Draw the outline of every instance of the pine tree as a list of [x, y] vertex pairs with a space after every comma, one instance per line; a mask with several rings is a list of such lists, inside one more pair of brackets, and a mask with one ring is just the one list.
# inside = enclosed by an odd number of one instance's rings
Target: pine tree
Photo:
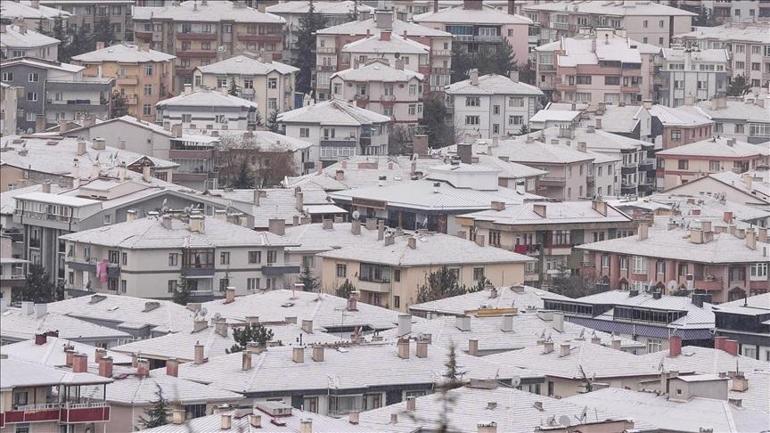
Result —
[[263, 120], [260, 111], [257, 109], [255, 112], [255, 118], [254, 122], [256, 126], [263, 126]]
[[278, 123], [278, 112], [276, 111], [271, 111], [269, 114], [265, 125], [271, 132], [278, 133], [280, 132], [280, 126]]
[[728, 87], [727, 94], [730, 96], [743, 96], [748, 93], [751, 88], [750, 84], [747, 82], [746, 78], [742, 75], [738, 75], [731, 80]]
[[234, 344], [229, 350], [225, 349], [227, 353], [241, 352], [247, 349], [249, 343], [257, 343], [258, 346], [266, 346], [272, 339], [274, 335], [272, 330], [259, 323], [246, 324], [243, 328], [233, 328], [233, 338], [236, 344]]
[[94, 34], [92, 40], [89, 44], [93, 45], [94, 50], [96, 46], [96, 42], [104, 42], [104, 46], [110, 46], [115, 39], [115, 35], [112, 27], [110, 24], [108, 19], [102, 19], [97, 21], [94, 25]]
[[230, 186], [234, 188], [241, 189], [249, 189], [254, 187], [255, 181], [254, 175], [252, 170], [249, 165], [248, 161], [245, 158], [241, 160], [237, 177], [235, 178]]
[[168, 424], [168, 413], [170, 409], [169, 403], [164, 397], [162, 389], [160, 385], [156, 384], [156, 400], [151, 402], [151, 405], [145, 411], [145, 415], [139, 417], [139, 424], [143, 426], [143, 429], [148, 429]]
[[44, 267], [40, 265], [33, 264], [30, 265], [27, 273], [25, 286], [19, 291], [15, 291], [16, 298], [15, 301], [30, 301], [36, 303], [46, 303], [54, 301], [58, 287], [50, 281], [49, 276]]
[[445, 364], [446, 370], [443, 376], [444, 381], [437, 386], [438, 395], [437, 399], [441, 405], [441, 411], [435, 431], [438, 433], [446, 433], [450, 431], [449, 414], [453, 411], [453, 407], [456, 402], [456, 396], [450, 391], [463, 385], [461, 377], [463, 373], [458, 368], [456, 356], [456, 349], [454, 343], [450, 343], [447, 362]]
[[444, 98], [440, 94], [436, 93], [424, 98], [423, 111], [423, 117], [420, 122], [421, 125], [428, 135], [428, 140], [431, 147], [436, 148], [453, 145], [455, 140], [453, 125], [447, 121], [449, 114]]
[[237, 83], [235, 82], [235, 78], [234, 78], [230, 80], [230, 85], [228, 89], [228, 94], [234, 96], [239, 96], [240, 94], [240, 90], [238, 87]]
[[320, 283], [317, 278], [313, 276], [308, 266], [306, 266], [303, 271], [300, 275], [298, 281], [303, 284], [303, 291], [310, 292], [318, 292], [320, 287]]
[[325, 18], [321, 15], [316, 13], [313, 1], [309, 0], [308, 12], [300, 19], [300, 27], [297, 33], [297, 47], [298, 51], [297, 66], [300, 70], [297, 75], [296, 80], [296, 91], [308, 94], [313, 91], [312, 80], [313, 73], [316, 67], [316, 31], [325, 27]]
[[457, 274], [448, 269], [445, 265], [438, 270], [429, 274], [426, 278], [426, 283], [418, 288], [418, 294], [417, 299], [418, 303], [426, 302], [464, 294], [468, 292], [466, 287], [459, 282]]
[[355, 286], [346, 278], [344, 282], [336, 289], [336, 296], [346, 299], [350, 298], [350, 294], [356, 290]]
[[116, 118], [121, 117], [128, 114], [128, 103], [127, 98], [124, 93], [117, 90], [114, 90], [111, 96], [110, 114], [110, 118]]
[[174, 303], [181, 305], [186, 305], [189, 303], [191, 292], [189, 282], [185, 278], [181, 277], [180, 278], [175, 285], [172, 299]]

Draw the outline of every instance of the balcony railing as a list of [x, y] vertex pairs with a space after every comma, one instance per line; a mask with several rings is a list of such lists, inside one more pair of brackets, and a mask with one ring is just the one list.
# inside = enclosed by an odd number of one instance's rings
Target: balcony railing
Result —
[[212, 33], [187, 32], [189, 33], [177, 33], [176, 35], [177, 39], [182, 40], [207, 40], [209, 41], [217, 39], [217, 34]]
[[23, 423], [53, 421], [57, 421], [63, 423], [75, 423], [108, 421], [110, 418], [110, 407], [108, 403], [104, 401], [88, 400], [90, 401], [72, 402], [60, 402], [42, 403], [19, 406], [3, 413], [5, 423]]
[[181, 272], [182, 276], [202, 276], [206, 277], [208, 276], [213, 277], [215, 274], [215, 269], [213, 266], [207, 267], [209, 266], [202, 266], [200, 267], [182, 267]]
[[319, 47], [315, 50], [320, 54], [332, 54], [336, 52], [336, 48], [334, 47]]
[[566, 177], [548, 176], [544, 176], [538, 180], [539, 183], [543, 185], [547, 185], [564, 184], [566, 183]]

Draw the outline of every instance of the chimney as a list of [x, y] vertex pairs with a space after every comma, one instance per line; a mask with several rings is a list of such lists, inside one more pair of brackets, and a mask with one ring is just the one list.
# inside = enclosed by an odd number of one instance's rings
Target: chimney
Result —
[[107, 356], [107, 352], [106, 349], [100, 347], [96, 347], [95, 352], [94, 361], [98, 364], [99, 360]]
[[564, 332], [564, 317], [563, 313], [559, 312], [554, 312], [552, 316], [552, 328], [556, 331], [561, 333]]
[[40, 190], [44, 193], [51, 193], [51, 182], [48, 180], [47, 180], [42, 184], [42, 189]]
[[403, 59], [396, 59], [395, 64], [395, 69], [400, 70], [404, 70], [404, 63]]
[[513, 314], [505, 314], [504, 316], [503, 314], [502, 325], [501, 330], [504, 332], [513, 332]]
[[376, 28], [384, 30], [391, 30], [393, 21], [393, 10], [379, 9], [375, 11], [375, 22]]
[[748, 380], [744, 375], [744, 374], [740, 372], [736, 372], [736, 374], [731, 379], [730, 391], [740, 392], [744, 392], [748, 390], [749, 386]]
[[649, 228], [647, 224], [643, 222], [639, 224], [638, 229], [638, 240], [646, 240], [648, 237], [648, 232]]
[[595, 121], [595, 129], [602, 129], [602, 119], [600, 118], [596, 118]]
[[42, 345], [46, 344], [47, 340], [47, 335], [44, 333], [36, 333], [35, 336], [35, 345]]
[[759, 242], [766, 243], [768, 242], [768, 228], [763, 227], [759, 227], [757, 230], [757, 239]]
[[391, 39], [391, 31], [386, 31], [384, 30], [380, 32], [380, 40], [385, 41], [390, 41]]
[[611, 341], [611, 345], [612, 349], [619, 350], [621, 350], [622, 346], [622, 342], [620, 338], [613, 338]]
[[179, 407], [174, 407], [172, 410], [172, 424], [176, 425], [180, 425], [184, 423], [185, 421], [185, 411], [183, 408]]
[[192, 84], [184, 84], [184, 95], [190, 95], [192, 92]]
[[723, 350], [733, 356], [738, 356], [738, 344], [736, 340], [728, 339], [724, 341], [723, 346]]
[[469, 339], [468, 342], [468, 354], [472, 356], [479, 356], [479, 343], [478, 339]]
[[601, 339], [595, 332], [592, 334], [591, 343], [596, 344], [601, 344]]
[[471, 320], [470, 316], [464, 315], [460, 316], [455, 317], [455, 325], [458, 330], [465, 332], [467, 332], [471, 330]]
[[469, 71], [469, 76], [470, 84], [473, 86], [478, 86], [479, 84], [479, 76], [478, 69], [474, 68]]
[[322, 228], [325, 230], [332, 230], [333, 228], [333, 220], [331, 219], [324, 219], [322, 223]]
[[304, 361], [304, 348], [302, 347], [294, 347], [292, 350], [292, 361], [295, 363], [303, 363]]
[[418, 339], [416, 345], [416, 357], [419, 358], [427, 358], [428, 356], [428, 348], [429, 342], [426, 340], [422, 339]]
[[354, 410], [354, 411], [349, 412], [349, 423], [355, 425], [359, 424], [359, 412]]
[[457, 152], [461, 162], [465, 164], [472, 164], [473, 159], [472, 144], [456, 144]]
[[250, 426], [255, 428], [257, 429], [261, 428], [261, 415], [254, 414], [250, 414], [249, 417], [249, 422]]
[[178, 375], [179, 361], [175, 358], [171, 358], [166, 361], [166, 375], [174, 377], [178, 377]]
[[151, 180], [151, 167], [148, 165], [144, 165], [142, 168], [142, 178], [144, 182], [148, 182], [148, 184]]
[[227, 221], [227, 211], [223, 209], [217, 209], [214, 212], [214, 218], [220, 221], [225, 222]]
[[35, 131], [36, 133], [40, 133], [45, 132], [46, 126], [47, 126], [46, 119], [45, 115], [37, 115], [35, 119]]
[[141, 358], [140, 357], [137, 361], [137, 369], [136, 373], [138, 377], [142, 378], [150, 376], [149, 375], [149, 360]]
[[77, 156], [81, 156], [86, 154], [86, 143], [83, 139], [78, 139], [77, 144]]
[[547, 214], [547, 208], [545, 204], [534, 204], [533, 207], [533, 211], [534, 213], [542, 218], [546, 218]]
[[228, 325], [226, 321], [226, 319], [222, 318], [216, 321], [215, 322], [215, 329], [214, 329], [216, 334], [226, 338], [228, 335]]
[[414, 412], [416, 409], [416, 398], [413, 396], [409, 396], [411, 397], [407, 397], [406, 404], [406, 410], [410, 412]]
[[397, 424], [398, 422], [398, 414], [396, 413], [391, 413], [390, 418], [390, 424]]
[[228, 430], [231, 428], [232, 422], [232, 415], [223, 413], [220, 416], [220, 430]]
[[481, 10], [483, 6], [482, 5], [482, 0], [464, 0], [463, 3], [463, 9], [470, 10]]
[[317, 345], [312, 348], [312, 350], [311, 359], [315, 362], [323, 362], [324, 360], [325, 350], [323, 346], [321, 345]]
[[349, 297], [347, 303], [347, 311], [357, 311], [357, 304], [359, 293], [358, 291], [352, 291], [349, 295]]
[[339, 181], [343, 181], [344, 179], [344, 170], [340, 169], [339, 169], [335, 171], [335, 180]]
[[106, 140], [102, 137], [94, 137], [92, 141], [92, 149], [95, 150], [102, 151], [106, 149]]
[[714, 349], [717, 350], [724, 350], [724, 344], [727, 340], [728, 338], [724, 336], [717, 336], [715, 337], [714, 338]]
[[74, 364], [74, 357], [75, 353], [74, 348], [70, 347], [65, 347], [64, 352], [65, 350], [65, 365], [68, 367], [72, 367]]
[[300, 212], [303, 212], [304, 208], [304, 201], [303, 192], [299, 191], [298, 190], [295, 194], [296, 210]]
[[409, 353], [410, 349], [409, 344], [409, 338], [399, 338], [397, 345], [397, 349], [398, 357], [402, 359], [409, 359]]
[[270, 218], [268, 221], [268, 227], [269, 232], [281, 236], [285, 235], [285, 220], [281, 218]]
[[248, 350], [244, 350], [242, 353], [242, 371], [247, 371], [251, 369], [252, 367], [252, 352]]
[[748, 229], [745, 233], [745, 243], [746, 247], [752, 250], [756, 250], [757, 247], [756, 242], [757, 242], [756, 235], [755, 231], [752, 229]]
[[359, 221], [355, 219], [351, 221], [351, 233], [355, 235], [360, 235], [361, 231], [361, 226], [360, 221]]
[[554, 349], [554, 345], [553, 341], [545, 341], [543, 344], [543, 352], [544, 354], [548, 354], [552, 353]]
[[87, 366], [87, 355], [83, 353], [74, 353], [73, 357], [72, 370], [75, 373], [86, 373], [88, 369]]
[[497, 423], [493, 421], [488, 421], [486, 422], [479, 422], [477, 425], [477, 433], [497, 433]]
[[300, 426], [299, 433], [313, 433], [312, 426], [312, 419], [308, 418], [309, 419], [302, 419], [300, 422]]
[[485, 246], [485, 238], [483, 235], [479, 235], [477, 234], [475, 238], [475, 242], [478, 246], [483, 247]]
[[682, 340], [681, 336], [676, 335], [672, 335], [669, 339], [669, 357], [676, 357], [680, 355], [682, 346]]
[[98, 359], [98, 371], [99, 376], [105, 377], [107, 378], [111, 378], [113, 373], [113, 360], [111, 356], [106, 356]]
[[202, 364], [205, 362], [204, 353], [204, 346], [198, 341], [197, 340], [194, 346], [194, 364], [198, 364], [196, 365]]
[[408, 238], [408, 247], [411, 249], [416, 249], [417, 245], [417, 238], [413, 236], [412, 236]]
[[571, 348], [569, 343], [561, 343], [559, 347], [560, 349], [559, 355], [560, 357], [564, 357], [568, 356], [571, 352]]

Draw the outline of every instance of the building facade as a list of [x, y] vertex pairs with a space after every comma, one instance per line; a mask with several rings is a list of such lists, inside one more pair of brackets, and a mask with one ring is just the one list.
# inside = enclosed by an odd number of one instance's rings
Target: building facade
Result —
[[730, 76], [729, 67], [729, 55], [726, 49], [708, 49], [704, 50], [679, 48], [662, 48], [661, 55], [656, 58], [654, 84], [658, 102], [663, 105], [671, 107], [676, 107], [697, 101], [709, 100], [715, 97], [724, 95], [727, 90]]
[[18, 19], [14, 25], [0, 25], [0, 36], [2, 36], [2, 41], [0, 41], [0, 52], [4, 59], [23, 57], [37, 58], [52, 61], [57, 61], [58, 57], [58, 47], [61, 41], [28, 28], [27, 22]]
[[209, 90], [204, 89], [193, 92], [191, 85], [185, 85], [183, 93], [175, 97], [162, 100], [156, 104], [156, 122], [168, 130], [180, 124], [182, 129], [201, 130], [248, 130], [256, 127], [257, 103], [228, 94], [226, 89]]

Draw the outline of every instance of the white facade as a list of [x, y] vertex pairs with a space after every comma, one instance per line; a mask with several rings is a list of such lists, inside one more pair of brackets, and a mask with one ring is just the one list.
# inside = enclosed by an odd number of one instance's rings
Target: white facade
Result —
[[58, 57], [58, 52], [59, 40], [30, 29], [25, 21], [17, 21], [16, 25], [4, 25], [0, 26], [0, 51], [5, 59], [24, 57], [29, 57], [52, 61], [57, 61]]
[[229, 129], [246, 130], [254, 126], [257, 104], [253, 102], [227, 94], [226, 90], [218, 91], [203, 90], [192, 93], [190, 86], [186, 85], [185, 92], [181, 95], [161, 101], [156, 106], [157, 122], [168, 129], [175, 125], [182, 125], [182, 129], [204, 129], [225, 130]]
[[659, 103], [666, 106], [675, 107], [685, 104], [686, 102], [708, 100], [727, 91], [729, 76], [729, 54], [725, 49], [692, 50], [664, 48], [656, 64], [659, 68], [655, 78], [662, 85], [657, 93]]

